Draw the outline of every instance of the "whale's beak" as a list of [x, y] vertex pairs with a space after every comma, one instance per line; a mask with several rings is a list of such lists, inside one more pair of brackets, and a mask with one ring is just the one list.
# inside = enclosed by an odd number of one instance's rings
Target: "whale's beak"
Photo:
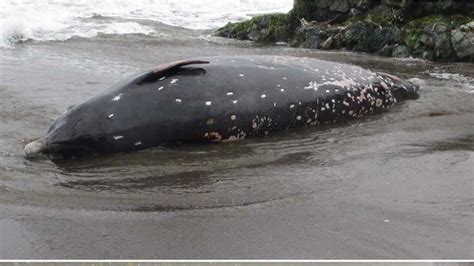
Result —
[[405, 80], [404, 80], [396, 76], [384, 73], [377, 73], [380, 75], [386, 80], [384, 81], [390, 81], [389, 83], [392, 91], [397, 99], [400, 100], [418, 99], [419, 97], [418, 91], [421, 85]]
[[24, 153], [27, 158], [35, 157], [37, 155], [41, 153], [45, 153], [47, 151], [48, 147], [46, 137], [45, 137], [38, 139], [24, 146]]

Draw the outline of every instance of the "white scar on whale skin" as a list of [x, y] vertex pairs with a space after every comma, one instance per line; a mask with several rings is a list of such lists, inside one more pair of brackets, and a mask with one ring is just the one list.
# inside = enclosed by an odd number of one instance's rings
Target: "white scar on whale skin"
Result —
[[136, 146], [143, 145], [141, 144], [143, 143], [139, 141], [133, 144]]
[[164, 87], [162, 86], [158, 88], [158, 91], [162, 90]]
[[112, 100], [113, 101], [117, 101], [121, 99], [122, 93], [118, 94], [120, 95], [115, 96]]
[[227, 95], [230, 96], [234, 95], [234, 93], [232, 92], [227, 92]]
[[124, 138], [123, 136], [113, 136], [114, 140], [118, 140]]
[[246, 75], [242, 74], [239, 74], [240, 77], [244, 77]]
[[179, 80], [177, 79], [172, 79], [170, 82], [170, 84], [174, 84]]
[[178, 103], [182, 103], [182, 100], [178, 98], [174, 100]]
[[211, 101], [207, 101], [206, 100], [205, 105], [209, 106], [213, 103]]
[[111, 114], [107, 117], [110, 118], [111, 118], [115, 115], [113, 114]]
[[318, 85], [316, 81], [310, 81], [309, 84], [310, 85], [303, 88], [306, 89], [313, 89], [315, 91], [319, 90], [318, 89]]
[[[324, 83], [319, 84], [315, 81], [310, 81], [308, 86], [304, 87], [304, 89], [312, 89], [316, 91], [319, 89], [317, 88], [323, 85], [332, 85], [347, 89], [347, 88], [351, 88], [349, 87], [353, 86], [357, 84], [352, 80], [351, 79], [347, 79], [336, 81], [325, 81], [325, 78], [323, 78]], [[331, 91], [327, 90], [326, 89], [326, 93], [328, 93]]]
[[166, 76], [164, 76], [160, 78], [159, 81], [164, 81], [162, 80], [166, 79]]

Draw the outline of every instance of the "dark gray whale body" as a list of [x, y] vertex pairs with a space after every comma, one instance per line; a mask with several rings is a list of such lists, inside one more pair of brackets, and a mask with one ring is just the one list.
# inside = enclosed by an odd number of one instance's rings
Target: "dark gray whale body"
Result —
[[110, 153], [142, 149], [173, 142], [216, 142], [238, 140], [247, 137], [263, 135], [273, 132], [354, 118], [386, 109], [398, 101], [417, 97], [418, 86], [391, 75], [372, 72], [356, 66], [306, 58], [270, 56], [207, 57], [202, 61], [194, 60], [182, 61], [160, 66], [156, 69], [140, 74], [81, 104], [70, 108], [53, 123], [46, 136], [25, 146], [25, 155], [30, 156], [40, 152], [68, 157], [94, 153]]

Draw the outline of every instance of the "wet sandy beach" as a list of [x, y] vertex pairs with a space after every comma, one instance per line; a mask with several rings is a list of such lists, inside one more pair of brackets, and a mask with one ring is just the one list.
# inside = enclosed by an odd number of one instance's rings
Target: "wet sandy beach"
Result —
[[[176, 28], [172, 40], [130, 35], [102, 36], [92, 39], [77, 38], [64, 42], [26, 43], [11, 49], [0, 49], [0, 220], [0, 259], [220, 259], [467, 259], [474, 257], [474, 193], [473, 178], [474, 152], [474, 68], [469, 64], [436, 64], [423, 61], [382, 58], [362, 54], [294, 49], [281, 46], [261, 47], [248, 43], [208, 37], [207, 33]], [[21, 154], [24, 143], [45, 133], [51, 122], [68, 107], [99, 93], [126, 76], [168, 61], [193, 57], [231, 54], [266, 54], [304, 56], [355, 64], [375, 70], [396, 74], [404, 78], [414, 78], [422, 84], [419, 99], [402, 103], [386, 113], [345, 123], [293, 131], [228, 144], [179, 146], [55, 163], [45, 159], [28, 160]]]

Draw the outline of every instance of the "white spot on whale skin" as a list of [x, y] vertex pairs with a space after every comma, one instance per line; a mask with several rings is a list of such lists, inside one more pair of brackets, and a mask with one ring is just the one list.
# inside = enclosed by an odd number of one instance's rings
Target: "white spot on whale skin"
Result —
[[277, 103], [275, 101], [273, 105], [275, 108], [277, 105]]
[[232, 101], [234, 105], [235, 104], [239, 101], [237, 100], [234, 100]]
[[160, 78], [159, 81], [162, 81], [168, 77], [164, 76]]
[[261, 98], [266, 98], [266, 96], [267, 95], [263, 94], [262, 93]]
[[213, 103], [211, 101], [207, 101], [206, 100], [205, 105], [209, 106]]
[[170, 82], [170, 84], [174, 84], [179, 80], [177, 79], [172, 79]]
[[110, 118], [111, 118], [115, 115], [113, 114], [111, 114], [107, 117]]
[[139, 142], [135, 142], [134, 145], [137, 146], [142, 145], [142, 142], [138, 141]]
[[287, 77], [284, 77], [281, 79], [286, 80], [287, 80]]
[[113, 101], [117, 101], [121, 99], [122, 93], [118, 94], [120, 95], [115, 96], [112, 100]]
[[292, 104], [288, 107], [291, 109], [295, 107], [295, 106], [296, 105]]
[[244, 77], [245, 75], [241, 73], [239, 75], [240, 77]]
[[234, 95], [234, 93], [232, 92], [227, 92], [227, 95], [230, 96]]
[[278, 87], [281, 87], [281, 85], [279, 84], [275, 85]]
[[117, 140], [125, 138], [122, 136], [113, 136], [114, 140]]
[[158, 88], [158, 91], [162, 90], [164, 87], [162, 86]]
[[178, 98], [174, 100], [178, 103], [182, 103], [182, 100]]
[[279, 90], [282, 92], [286, 91], [282, 88], [282, 89]]
[[298, 120], [301, 120], [302, 117], [299, 115], [295, 118]]
[[236, 120], [236, 115], [231, 115], [231, 120]]

